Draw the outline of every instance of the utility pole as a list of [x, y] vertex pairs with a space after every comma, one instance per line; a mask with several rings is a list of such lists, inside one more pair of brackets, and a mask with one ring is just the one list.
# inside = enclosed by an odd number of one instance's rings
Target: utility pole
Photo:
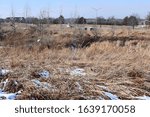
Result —
[[64, 7], [60, 6], [60, 19], [59, 18], [60, 29], [62, 30], [63, 25], [62, 27], [63, 20], [62, 22], [63, 19], [61, 19], [61, 18], [63, 15], [63, 8]]
[[14, 34], [16, 32], [15, 19], [15, 15], [14, 10], [12, 5], [11, 10], [11, 26]]
[[91, 8], [95, 11], [96, 15], [96, 26], [98, 23], [98, 19], [97, 21], [98, 17], [98, 11], [102, 8]]
[[27, 19], [29, 16], [28, 17], [30, 9], [29, 8], [28, 4], [26, 4], [25, 9], [25, 14], [24, 12], [25, 18], [26, 30], [28, 26], [28, 22]]
[[50, 10], [48, 6], [47, 13], [47, 24], [49, 28], [50, 25]]

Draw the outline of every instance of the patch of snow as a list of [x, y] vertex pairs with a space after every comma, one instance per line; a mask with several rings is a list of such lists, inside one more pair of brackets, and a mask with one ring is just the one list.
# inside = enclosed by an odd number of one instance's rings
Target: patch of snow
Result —
[[65, 71], [66, 73], [70, 73], [70, 69], [66, 69]]
[[111, 93], [107, 92], [104, 92], [104, 94], [112, 100], [119, 100], [119, 98], [115, 95]]
[[49, 90], [50, 89], [55, 88], [46, 82], [41, 82], [38, 80], [35, 79], [31, 81], [38, 87], [44, 88]]
[[17, 94], [21, 94], [23, 90], [21, 90], [17, 92]]
[[13, 71], [5, 69], [2, 69], [4, 68], [0, 69], [0, 77], [4, 77], [5, 76], [11, 72]]
[[49, 71], [44, 70], [42, 71], [39, 73], [37, 73], [41, 76], [39, 77], [45, 78], [49, 78], [50, 76], [50, 75]]
[[99, 96], [99, 100], [104, 100], [104, 98], [100, 97]]
[[148, 96], [147, 96], [143, 95], [145, 96], [136, 97], [136, 99], [143, 100], [150, 100], [150, 97]]
[[2, 90], [0, 88], [0, 93], [2, 93]]
[[38, 80], [35, 79], [31, 81], [38, 87], [41, 86], [41, 82]]
[[79, 82], [76, 82], [77, 87], [79, 91], [82, 91], [83, 90], [81, 84], [80, 86]]
[[70, 75], [75, 76], [85, 76], [86, 74], [84, 69], [80, 68], [77, 68], [75, 69], [71, 71], [70, 70]]
[[9, 93], [7, 94], [6, 92], [2, 92], [2, 89], [0, 92], [0, 99], [4, 99], [3, 98], [6, 100], [12, 100], [16, 99], [16, 93]]
[[109, 89], [105, 86], [96, 85], [99, 87], [103, 89], [108, 91]]
[[47, 89], [50, 90], [51, 89], [55, 89], [55, 87], [46, 82], [43, 82], [42, 85], [42, 87]]
[[40, 42], [42, 40], [38, 39], [37, 42]]
[[6, 79], [3, 83], [2, 81], [3, 85], [3, 88], [2, 89], [4, 90], [8, 81], [8, 79]]

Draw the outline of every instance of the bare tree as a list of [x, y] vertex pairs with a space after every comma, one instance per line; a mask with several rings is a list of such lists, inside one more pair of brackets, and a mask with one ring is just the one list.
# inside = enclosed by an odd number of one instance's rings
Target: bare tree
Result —
[[28, 21], [27, 18], [29, 17], [29, 13], [30, 9], [28, 5], [26, 5], [25, 8], [25, 14], [24, 12], [25, 17], [26, 29], [28, 25]]
[[59, 22], [61, 30], [62, 30], [62, 25], [64, 22], [63, 11], [63, 7], [61, 5], [60, 9], [60, 13]]
[[92, 30], [92, 32], [97, 40], [99, 34], [100, 35], [101, 35], [99, 31], [97, 26], [98, 24], [98, 11], [102, 9], [100, 8], [92, 8], [95, 12], [96, 15], [95, 20], [96, 20], [95, 23], [95, 28], [96, 29]]
[[97, 23], [101, 26], [100, 27], [102, 27], [102, 25], [106, 23], [106, 19], [103, 17], [98, 17], [97, 19]]
[[2, 23], [0, 19], [0, 42], [2, 39]]
[[11, 9], [11, 24], [12, 30], [15, 34], [16, 30], [15, 19], [15, 13], [13, 7]]
[[123, 25], [128, 26], [128, 19], [129, 19], [127, 15], [126, 17], [124, 17], [123, 21]]
[[51, 22], [50, 21], [50, 9], [48, 7], [47, 12], [47, 22], [49, 28]]
[[44, 23], [45, 25], [47, 21], [46, 16], [46, 11], [45, 10], [41, 10], [40, 13], [38, 22], [37, 27], [40, 34], [41, 38], [43, 38], [44, 32], [44, 27], [45, 29], [44, 25]]
[[1, 33], [2, 26], [2, 22], [0, 20], [0, 31]]
[[111, 30], [112, 36], [115, 36], [115, 32], [116, 20], [114, 16], [113, 16], [109, 18], [108, 17], [108, 22], [109, 22], [111, 26]]
[[78, 24], [86, 24], [86, 19], [84, 17], [80, 17], [78, 18], [77, 18], [75, 22]]
[[149, 25], [147, 26], [150, 27], [150, 12], [149, 12], [146, 17], [147, 22], [145, 22]]
[[132, 26], [133, 30], [137, 24], [138, 26], [138, 18], [136, 16], [132, 15], [131, 15], [128, 20], [129, 25]]
[[72, 39], [71, 45], [72, 55], [73, 60], [74, 59], [76, 55], [77, 49], [77, 35], [78, 31], [79, 27], [78, 29], [78, 25], [79, 24], [75, 23], [75, 21], [77, 18], [77, 7], [75, 7], [74, 15], [71, 19], [71, 23], [74, 25], [74, 29]]

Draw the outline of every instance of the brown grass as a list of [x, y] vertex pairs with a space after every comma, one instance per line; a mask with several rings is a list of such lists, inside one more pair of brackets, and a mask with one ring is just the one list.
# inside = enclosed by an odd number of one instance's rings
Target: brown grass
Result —
[[[57, 34], [51, 32], [52, 35], [50, 37], [46, 35], [49, 43], [43, 44], [39, 44], [34, 43], [31, 49], [24, 47], [25, 42], [29, 39], [24, 37], [28, 36], [30, 39], [30, 36], [36, 38], [36, 34], [33, 30], [32, 34], [28, 34], [31, 32], [18, 33], [16, 37], [18, 46], [10, 48], [0, 48], [0, 66], [14, 71], [6, 77], [1, 79], [1, 83], [0, 88], [3, 88], [3, 82], [7, 79], [9, 80], [4, 89], [7, 92], [16, 92], [21, 91], [22, 93], [17, 95], [17, 99], [35, 99], [40, 100], [42, 99], [47, 100], [51, 99], [55, 100], [60, 99], [101, 99], [99, 98], [110, 99], [104, 95], [104, 92], [110, 92], [116, 95], [121, 99], [133, 99], [137, 96], [141, 96], [145, 95], [150, 96], [149, 74], [150, 68], [149, 64], [150, 56], [149, 45], [145, 42], [150, 42], [146, 37], [143, 41], [139, 35], [134, 34], [134, 39], [137, 37], [137, 40], [126, 40], [128, 44], [122, 47], [116, 45], [116, 39], [123, 39], [128, 37], [122, 34], [125, 32], [118, 32], [118, 34], [123, 35], [122, 38], [118, 36], [116, 37], [112, 37], [112, 42], [107, 34], [107, 36], [98, 37], [98, 40], [92, 41], [94, 37], [89, 35], [88, 31], [83, 33], [82, 37], [77, 36], [77, 42], [80, 48], [78, 48], [74, 54], [69, 47], [73, 33], [72, 35], [71, 31], [67, 33], [63, 34], [56, 30]], [[85, 69], [86, 76], [72, 76], [68, 71], [77, 67]], [[37, 73], [42, 70], [46, 70], [50, 72], [51, 76], [49, 79], [39, 77]], [[16, 41], [12, 35], [10, 35], [9, 41], [6, 39], [5, 45], [11, 45], [12, 42]], [[40, 81], [41, 85], [37, 86], [32, 80], [36, 80]], [[88, 47], [84, 46], [82, 49], [83, 42], [89, 43]], [[139, 43], [135, 45], [130, 43], [136, 41]], [[49, 48], [47, 44], [51, 44]], [[14, 41], [10, 40], [12, 37]], [[145, 33], [142, 35], [147, 35]], [[45, 34], [49, 34], [48, 32]]]

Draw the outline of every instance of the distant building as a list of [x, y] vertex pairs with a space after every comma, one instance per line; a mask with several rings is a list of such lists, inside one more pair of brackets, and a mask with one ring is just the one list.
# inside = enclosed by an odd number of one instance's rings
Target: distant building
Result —
[[96, 23], [96, 19], [88, 18], [90, 19], [86, 19], [86, 23], [88, 24], [92, 24]]
[[11, 22], [13, 20], [16, 22], [20, 23], [24, 23], [25, 22], [25, 18], [23, 17], [7, 17], [5, 20], [5, 22]]
[[142, 20], [138, 23], [140, 24], [136, 27], [139, 28], [149, 27], [150, 23], [150, 21], [146, 20]]

